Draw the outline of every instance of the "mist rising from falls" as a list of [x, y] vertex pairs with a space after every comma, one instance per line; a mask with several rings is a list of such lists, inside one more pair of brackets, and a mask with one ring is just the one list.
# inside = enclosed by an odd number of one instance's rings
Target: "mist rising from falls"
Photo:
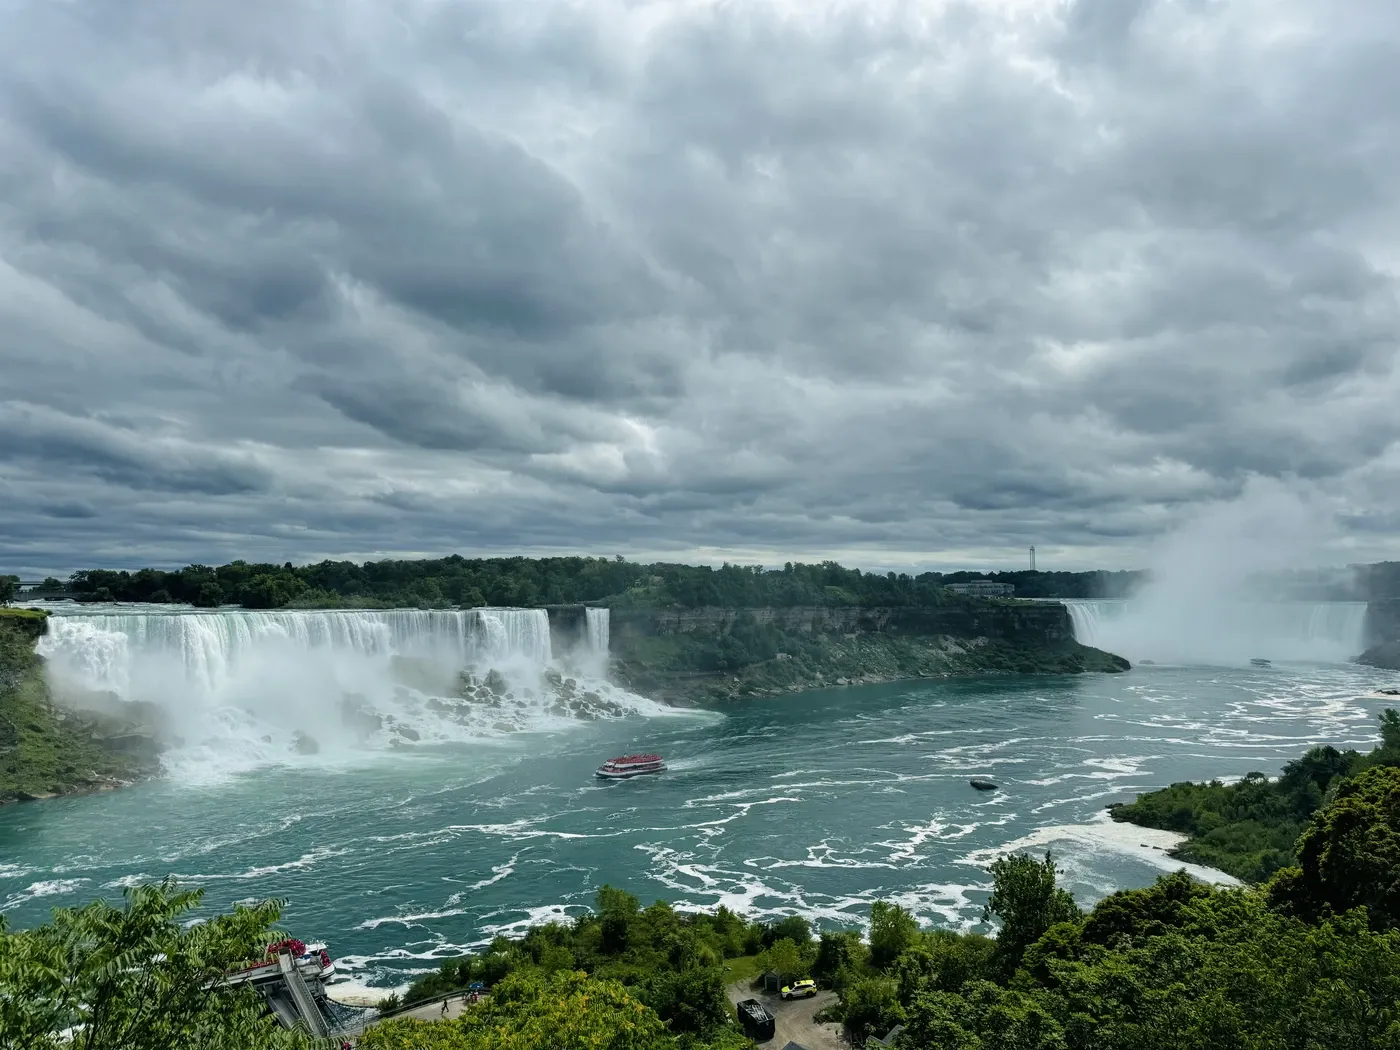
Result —
[[1147, 659], [1162, 663], [1240, 665], [1255, 657], [1274, 661], [1347, 662], [1362, 650], [1365, 602], [1319, 602], [1203, 601], [1177, 609], [1131, 600], [1064, 600], [1079, 642], [1125, 656], [1134, 663]]
[[1149, 557], [1150, 583], [1125, 602], [1067, 602], [1079, 640], [1139, 661], [1237, 666], [1254, 658], [1343, 663], [1361, 652], [1364, 603], [1287, 601], [1270, 579], [1337, 560], [1328, 554], [1340, 535], [1328, 501], [1308, 488], [1255, 477], [1232, 499], [1211, 504], [1156, 543]]
[[554, 653], [545, 609], [266, 611], [72, 606], [55, 611], [40, 646], [57, 696], [68, 703], [133, 713], [123, 702], [141, 701], [154, 707], [135, 709], [141, 720], [156, 721], [163, 736], [179, 742], [166, 764], [190, 776], [289, 761], [346, 760], [365, 751], [496, 737], [523, 731], [555, 729], [581, 720], [661, 713], [661, 706], [612, 686], [605, 680], [609, 624], [607, 609], [588, 609], [586, 636], [564, 653]]

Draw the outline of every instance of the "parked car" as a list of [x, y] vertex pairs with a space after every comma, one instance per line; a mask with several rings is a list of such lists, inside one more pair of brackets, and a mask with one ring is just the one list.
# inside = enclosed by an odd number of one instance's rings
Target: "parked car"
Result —
[[815, 996], [817, 992], [816, 982], [810, 978], [794, 982], [790, 985], [782, 988], [779, 996], [785, 1000]]
[[749, 999], [740, 1002], [736, 1007], [741, 1024], [752, 1039], [762, 1041], [773, 1038], [775, 1031], [775, 1018], [758, 999]]

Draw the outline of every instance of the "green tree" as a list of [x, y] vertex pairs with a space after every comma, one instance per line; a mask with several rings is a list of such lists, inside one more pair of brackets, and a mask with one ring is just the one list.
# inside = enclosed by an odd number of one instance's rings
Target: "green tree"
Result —
[[1316, 815], [1298, 840], [1299, 867], [1282, 873], [1270, 889], [1273, 900], [1306, 917], [1318, 918], [1342, 914], [1356, 907], [1365, 907], [1373, 929], [1394, 929], [1400, 926], [1400, 768], [1379, 765], [1341, 783], [1333, 801]]
[[842, 1021], [854, 1045], [861, 1046], [869, 1035], [883, 1036], [889, 1029], [905, 1020], [905, 1012], [897, 997], [897, 987], [895, 981], [882, 976], [869, 976], [856, 979], [847, 988], [842, 998]]
[[[0, 1050], [247, 1050], [300, 1047], [304, 1039], [279, 1027], [256, 992], [223, 987], [222, 976], [241, 962], [262, 956], [279, 913], [279, 904], [270, 901], [187, 927], [180, 921], [201, 899], [202, 891], [183, 891], [168, 879], [161, 884], [128, 888], [122, 908], [100, 900], [76, 909], [57, 909], [52, 924], [25, 931], [6, 932], [0, 919]], [[72, 1038], [59, 1036], [67, 1028]]]
[[900, 906], [877, 900], [872, 906], [869, 940], [872, 964], [881, 968], [891, 966], [902, 952], [914, 942], [918, 934], [917, 922], [911, 914]]
[[802, 916], [797, 915], [783, 917], [772, 929], [773, 940], [784, 938], [791, 940], [800, 948], [808, 944], [812, 939], [812, 931], [810, 922]]
[[997, 937], [996, 960], [1004, 975], [1009, 976], [1019, 964], [1026, 949], [1057, 923], [1077, 920], [1081, 914], [1071, 895], [1056, 885], [1056, 872], [1051, 854], [1047, 850], [1042, 863], [1023, 853], [1001, 858], [992, 864], [990, 870], [994, 880], [993, 892], [984, 910], [983, 922], [995, 917], [1002, 923]]
[[789, 938], [780, 938], [759, 956], [759, 963], [761, 970], [775, 973], [784, 983], [800, 978], [804, 975], [805, 966], [802, 954], [797, 945]]
[[392, 1021], [370, 1028], [359, 1041], [360, 1050], [674, 1050], [676, 1043], [656, 1014], [634, 998], [617, 982], [592, 978], [581, 972], [545, 974], [513, 974], [496, 987], [489, 998], [454, 1022]]
[[623, 952], [628, 947], [631, 927], [639, 912], [638, 898], [622, 890], [605, 884], [597, 891], [596, 900], [602, 935], [602, 947], [605, 952], [616, 954]]
[[9, 575], [0, 576], [0, 606], [8, 605], [14, 598], [17, 593], [20, 577]]
[[861, 940], [859, 933], [855, 931], [822, 931], [815, 961], [812, 968], [813, 975], [826, 986], [836, 988], [842, 983], [842, 975], [860, 969], [869, 952]]

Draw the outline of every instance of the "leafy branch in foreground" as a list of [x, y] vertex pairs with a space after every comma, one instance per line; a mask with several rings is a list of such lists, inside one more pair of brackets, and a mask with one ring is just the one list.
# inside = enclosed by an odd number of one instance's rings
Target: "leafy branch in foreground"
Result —
[[280, 1029], [254, 991], [227, 988], [221, 979], [239, 963], [262, 954], [281, 911], [279, 902], [265, 902], [185, 927], [178, 920], [200, 904], [202, 890], [182, 890], [169, 878], [160, 884], [128, 888], [122, 908], [101, 900], [73, 909], [56, 909], [52, 923], [31, 930], [8, 931], [0, 917], [0, 1050], [278, 1050], [304, 1046], [303, 1036]]

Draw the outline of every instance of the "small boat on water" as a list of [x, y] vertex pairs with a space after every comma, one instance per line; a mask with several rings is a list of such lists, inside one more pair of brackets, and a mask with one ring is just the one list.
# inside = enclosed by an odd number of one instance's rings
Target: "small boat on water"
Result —
[[1271, 667], [1271, 660], [1263, 658], [1251, 658], [1250, 662], [1251, 666], [1258, 667]]
[[617, 757], [609, 760], [597, 769], [596, 776], [605, 779], [625, 779], [642, 775], [662, 772], [666, 768], [661, 756], [657, 754], [639, 754]]

